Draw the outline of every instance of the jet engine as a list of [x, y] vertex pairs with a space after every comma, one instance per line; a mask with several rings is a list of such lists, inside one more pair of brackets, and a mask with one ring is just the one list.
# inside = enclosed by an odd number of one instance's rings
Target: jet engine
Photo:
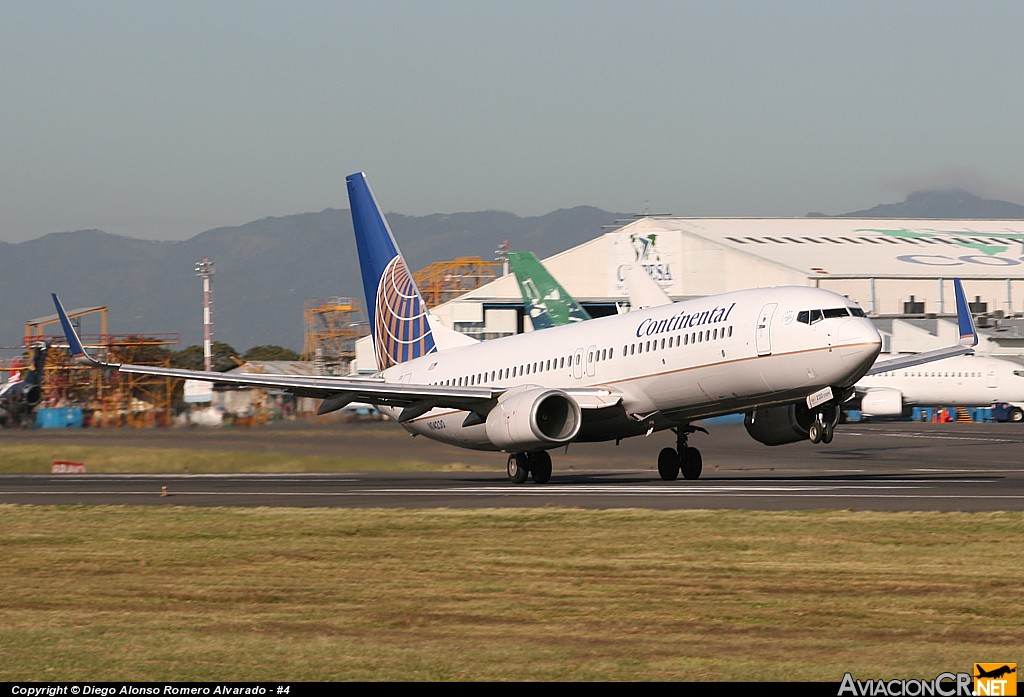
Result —
[[899, 390], [891, 388], [872, 388], [861, 399], [861, 412], [867, 416], [898, 416], [903, 414], [902, 394]]
[[26, 404], [31, 407], [35, 407], [41, 402], [42, 396], [42, 388], [38, 385], [33, 385], [26, 390], [23, 397]]
[[567, 443], [577, 435], [581, 426], [582, 418], [578, 403], [561, 390], [536, 387], [529, 387], [521, 391], [508, 391], [500, 397], [496, 406], [488, 413], [485, 424], [486, 435], [494, 445], [505, 451], [518, 452], [547, 448]]
[[803, 401], [794, 404], [761, 408], [757, 408], [745, 415], [744, 424], [749, 435], [756, 440], [766, 445], [781, 445], [809, 439], [809, 428], [816, 417]]

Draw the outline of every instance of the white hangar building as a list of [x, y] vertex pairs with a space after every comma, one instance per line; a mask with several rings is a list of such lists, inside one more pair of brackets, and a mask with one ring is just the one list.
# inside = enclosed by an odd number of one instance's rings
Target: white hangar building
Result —
[[[674, 301], [746, 288], [791, 285], [820, 287], [845, 295], [859, 304], [883, 332], [885, 352], [921, 351], [956, 343], [953, 277], [961, 278], [982, 338], [977, 352], [1024, 358], [1024, 220], [913, 220], [826, 218], [698, 218], [646, 216], [542, 261], [553, 277], [594, 316], [614, 313], [628, 306], [628, 291], [622, 277], [622, 266], [639, 262]], [[432, 310], [445, 325], [484, 340], [531, 329], [515, 277], [506, 275]], [[372, 345], [365, 339], [358, 342], [356, 364], [360, 371], [373, 371]]]

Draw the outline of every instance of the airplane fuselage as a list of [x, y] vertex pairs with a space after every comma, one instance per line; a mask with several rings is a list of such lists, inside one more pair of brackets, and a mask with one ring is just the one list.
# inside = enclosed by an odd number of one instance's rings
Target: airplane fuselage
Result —
[[893, 389], [900, 393], [904, 405], [944, 406], [986, 406], [997, 401], [1019, 404], [1024, 403], [1024, 366], [1008, 360], [985, 356], [970, 355], [949, 358], [918, 366], [878, 374], [863, 378], [857, 382], [858, 391]]
[[[598, 409], [583, 403], [584, 424], [576, 441], [607, 441], [640, 434], [696, 419], [800, 400], [825, 387], [851, 387], [872, 364], [882, 344], [876, 328], [851, 301], [828, 290], [794, 286], [737, 291], [498, 339], [426, 355], [382, 371], [387, 382], [457, 386], [538, 386], [570, 391], [574, 388], [607, 388], [610, 400], [621, 398], [621, 409]], [[451, 409], [436, 409], [403, 424], [408, 431], [464, 447], [495, 451], [481, 424], [464, 426], [468, 412]], [[399, 412], [385, 407], [381, 410], [397, 418]]]

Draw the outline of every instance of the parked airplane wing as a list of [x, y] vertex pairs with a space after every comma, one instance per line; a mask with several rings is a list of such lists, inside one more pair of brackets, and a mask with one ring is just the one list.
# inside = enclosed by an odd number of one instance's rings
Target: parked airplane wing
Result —
[[868, 376], [914, 366], [964, 354], [973, 354], [973, 347], [978, 344], [978, 335], [965, 296], [960, 279], [955, 277], [954, 284], [960, 340], [956, 345], [931, 351], [909, 354], [895, 358], [876, 362], [866, 374]]

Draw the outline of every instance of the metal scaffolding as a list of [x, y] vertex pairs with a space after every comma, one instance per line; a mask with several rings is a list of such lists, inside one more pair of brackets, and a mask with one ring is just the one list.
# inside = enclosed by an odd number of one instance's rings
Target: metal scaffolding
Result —
[[497, 278], [502, 268], [502, 261], [486, 261], [479, 257], [461, 257], [452, 261], [436, 262], [415, 273], [413, 277], [428, 307], [432, 308], [479, 287]]
[[[71, 359], [64, 335], [46, 335], [46, 327], [60, 322], [56, 314], [28, 321], [26, 325], [25, 346], [41, 340], [50, 344], [44, 375], [42, 408], [77, 406], [82, 408], [88, 425], [98, 427], [171, 425], [175, 389], [181, 381], [159, 376], [135, 375], [91, 368], [76, 363]], [[170, 366], [171, 354], [169, 347], [181, 342], [178, 334], [111, 335], [107, 331], [107, 306], [74, 309], [67, 314], [73, 322], [89, 315], [100, 314], [102, 331], [97, 335], [81, 335], [82, 343], [92, 354], [105, 361], [165, 367]]]
[[368, 327], [362, 316], [358, 303], [351, 297], [333, 297], [306, 301], [304, 312], [304, 346], [302, 356], [303, 360], [316, 362], [320, 374], [346, 374], [355, 355], [355, 341], [368, 332]]

